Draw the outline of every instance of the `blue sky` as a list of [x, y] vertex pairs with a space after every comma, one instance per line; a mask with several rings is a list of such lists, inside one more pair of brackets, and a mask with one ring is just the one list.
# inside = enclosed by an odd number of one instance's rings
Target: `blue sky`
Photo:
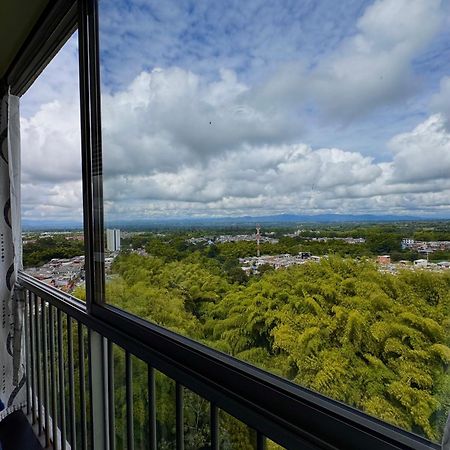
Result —
[[[104, 64], [104, 83], [113, 87], [126, 87], [141, 70], [157, 67], [170, 67], [174, 65], [205, 74], [214, 78], [221, 67], [231, 69], [246, 80], [257, 79], [280, 63], [301, 58], [313, 66], [323, 56], [333, 51], [342, 40], [356, 32], [355, 23], [369, 2], [353, 1], [346, 2], [324, 1], [280, 1], [276, 2], [258, 1], [232, 1], [211, 3], [207, 1], [127, 2], [119, 1], [101, 3], [102, 60]], [[117, 35], [119, 23], [132, 25], [121, 30]]]
[[[450, 4], [449, 0], [303, 1], [298, 0], [262, 1], [212, 1], [100, 0], [100, 34], [106, 209], [111, 218], [177, 215], [224, 215], [293, 212], [389, 213], [406, 214], [419, 211], [426, 215], [449, 215], [448, 200], [450, 185], [445, 175], [450, 168], [450, 125]], [[43, 154], [67, 147], [67, 158], [60, 158], [39, 177], [48, 188], [41, 191], [56, 213], [64, 198], [64, 184], [71, 183], [72, 197], [79, 179], [79, 164], [74, 156], [79, 140], [71, 144], [56, 129], [63, 111], [75, 120], [77, 113], [76, 36], [70, 40], [23, 99], [25, 146], [39, 142]], [[30, 164], [30, 177], [39, 178], [35, 168]], [[71, 213], [61, 210], [61, 217]]]
[[[101, 2], [102, 77], [105, 88], [113, 92], [124, 88], [142, 71], [177, 66], [194, 72], [211, 80], [219, 79], [219, 70], [226, 68], [234, 71], [239, 80], [257, 86], [276, 74], [281, 64], [300, 63], [312, 69], [328, 58], [344, 43], [359, 34], [358, 21], [373, 1], [307, 1], [289, 0], [270, 2], [261, 0], [216, 2], [204, 1], [132, 1]], [[378, 108], [359, 114], [350, 121], [330, 121], [311, 113], [314, 106], [307, 109], [308, 134], [311, 145], [322, 146], [339, 146], [373, 155], [378, 159], [384, 159], [385, 148], [380, 148], [380, 142], [416, 124], [428, 114], [430, 96], [438, 90], [440, 79], [450, 73], [450, 27], [446, 27], [449, 8], [448, 2], [441, 2], [442, 20], [436, 31], [411, 58], [411, 70], [416, 84], [410, 93], [399, 101], [381, 103]], [[307, 105], [298, 104], [300, 110]]]

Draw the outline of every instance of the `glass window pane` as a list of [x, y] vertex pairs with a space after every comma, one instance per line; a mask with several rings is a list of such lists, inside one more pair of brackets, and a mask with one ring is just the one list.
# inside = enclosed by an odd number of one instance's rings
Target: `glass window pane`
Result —
[[[255, 1], [244, 2], [100, 0], [100, 39], [107, 302], [130, 312], [432, 440], [440, 441], [449, 408], [449, 347], [450, 227], [449, 188], [449, 65], [439, 56], [450, 37], [443, 18], [449, 15], [449, 6], [438, 2], [348, 1], [343, 2]], [[160, 435], [173, 441], [173, 426]]]
[[81, 175], [80, 113], [79, 102], [78, 57], [78, 38], [76, 32], [62, 48], [21, 99], [22, 192], [23, 260], [24, 267], [28, 273], [42, 281], [84, 299], [84, 247]]

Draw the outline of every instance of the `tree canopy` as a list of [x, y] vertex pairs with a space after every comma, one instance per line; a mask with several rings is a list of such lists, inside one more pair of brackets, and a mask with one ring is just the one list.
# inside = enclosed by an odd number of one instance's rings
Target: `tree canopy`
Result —
[[270, 271], [241, 283], [230, 278], [218, 261], [196, 252], [178, 260], [155, 256], [121, 255], [113, 265], [113, 279], [107, 285], [108, 301], [135, 314], [289, 379], [301, 385], [360, 409], [383, 420], [435, 440], [440, 439], [447, 414], [450, 408], [449, 342], [450, 308], [450, 274], [404, 271], [394, 275], [380, 273], [371, 261], [358, 262], [335, 256], [321, 261], [276, 271]]

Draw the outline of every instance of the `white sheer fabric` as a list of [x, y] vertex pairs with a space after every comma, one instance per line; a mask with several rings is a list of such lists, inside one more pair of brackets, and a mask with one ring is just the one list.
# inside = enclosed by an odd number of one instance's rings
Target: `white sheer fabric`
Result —
[[8, 94], [1, 97], [0, 112], [0, 306], [0, 368], [1, 372], [0, 389], [0, 420], [13, 411], [24, 406], [26, 397], [25, 386], [24, 345], [23, 329], [24, 300], [21, 288], [15, 286], [16, 278], [22, 259], [20, 208], [20, 129], [19, 98]]

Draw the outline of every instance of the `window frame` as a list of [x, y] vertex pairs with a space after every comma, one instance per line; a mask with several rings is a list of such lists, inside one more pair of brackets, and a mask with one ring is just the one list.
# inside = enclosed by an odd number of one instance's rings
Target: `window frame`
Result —
[[[299, 439], [302, 435], [302, 448], [329, 447], [329, 443], [340, 448], [353, 448], [356, 442], [358, 448], [397, 448], [398, 444], [411, 448], [429, 448], [430, 441], [389, 424], [342, 403], [333, 400], [225, 354], [164, 328], [146, 321], [134, 315], [106, 303], [104, 285], [104, 269], [103, 200], [101, 164], [102, 159], [100, 85], [99, 24], [98, 0], [79, 0], [81, 4], [89, 3], [86, 11], [89, 17], [87, 21], [80, 16], [80, 36], [86, 35], [93, 43], [89, 50], [90, 60], [83, 63], [90, 65], [91, 145], [92, 172], [89, 184], [92, 188], [92, 203], [87, 212], [92, 218], [94, 237], [90, 251], [92, 264], [89, 280], [99, 286], [90, 286], [87, 307], [92, 315], [116, 327], [138, 340], [152, 347], [165, 359], [171, 359], [171, 354], [176, 355], [177, 363], [182, 362], [181, 371], [195, 372], [188, 387], [201, 395], [206, 386], [197, 380], [205, 378], [215, 387], [209, 395], [215, 397], [219, 406], [232, 406], [234, 396], [243, 407], [231, 408], [235, 416], [255, 428], [264, 424], [264, 429], [271, 431], [267, 435], [288, 448], [298, 448]], [[102, 261], [97, 261], [95, 255], [101, 255]], [[96, 270], [103, 270], [101, 275]]]
[[69, 310], [113, 341], [144, 359], [151, 360], [155, 367], [175, 378], [182, 380], [182, 384], [213, 402], [250, 426], [264, 430], [264, 434], [287, 448], [305, 448], [388, 449], [411, 448], [419, 450], [440, 449], [438, 445], [420, 436], [389, 424], [342, 403], [326, 397], [171, 331], [107, 304], [105, 298], [102, 158], [98, 0], [58, 0], [49, 4], [3, 81], [9, 85], [13, 94], [21, 96], [78, 27], [83, 204], [86, 268], [86, 310], [72, 308], [66, 294], [57, 295], [40, 282], [29, 279], [27, 283], [45, 299]]

